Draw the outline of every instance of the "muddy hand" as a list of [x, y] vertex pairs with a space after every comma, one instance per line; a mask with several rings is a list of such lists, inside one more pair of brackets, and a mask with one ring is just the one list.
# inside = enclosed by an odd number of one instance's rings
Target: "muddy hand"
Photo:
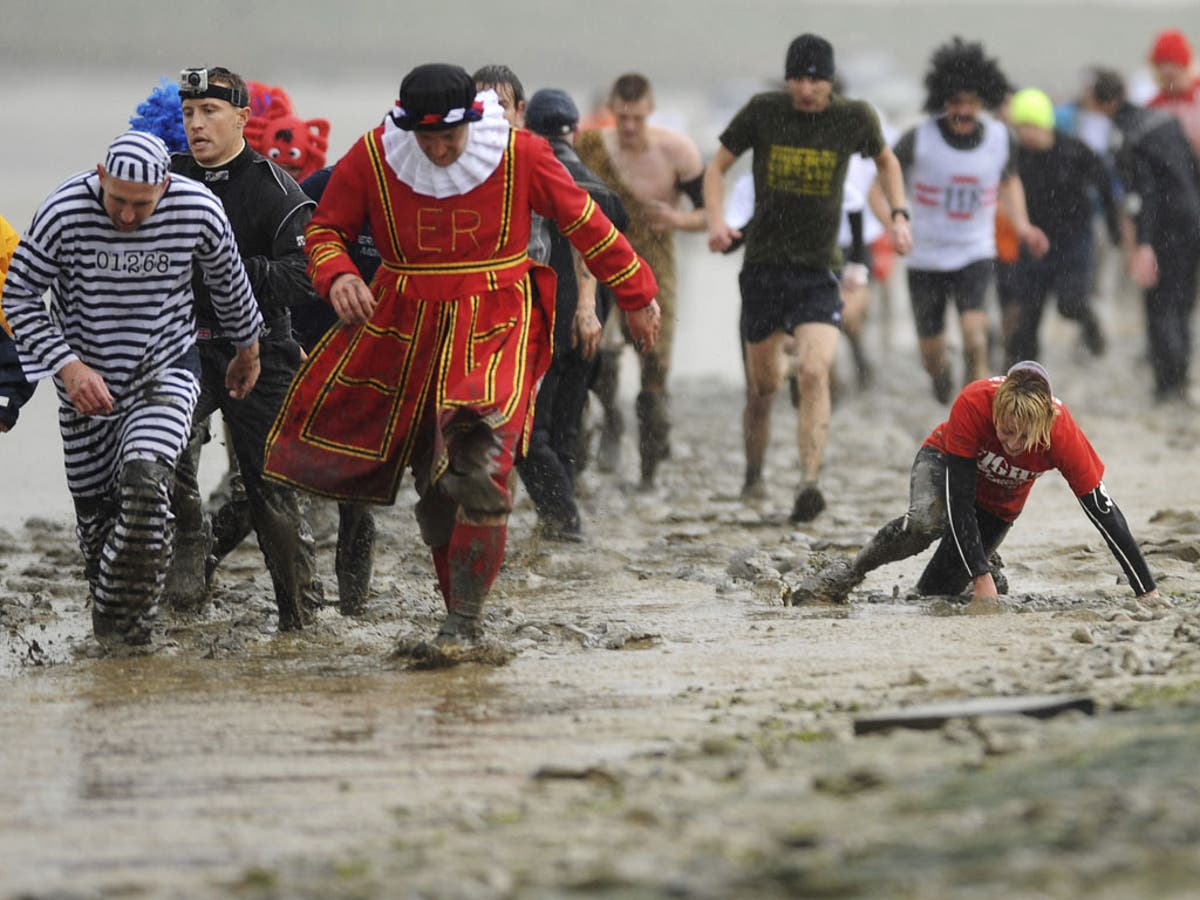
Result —
[[650, 304], [637, 310], [625, 311], [626, 319], [631, 337], [638, 352], [643, 353], [647, 352], [653, 348], [657, 342], [661, 323], [661, 310], [656, 300], [652, 300]]
[[231, 359], [226, 372], [225, 385], [231, 398], [239, 400], [244, 399], [254, 387], [260, 373], [259, 346], [257, 342], [245, 347], [238, 348], [236, 355]]
[[1144, 594], [1140, 595], [1136, 598], [1136, 602], [1143, 608], [1150, 610], [1157, 610], [1170, 609], [1173, 605], [1170, 600], [1160, 595], [1156, 588]]
[[354, 325], [366, 322], [374, 312], [376, 301], [370, 290], [361, 278], [352, 274], [339, 275], [330, 289], [329, 301], [343, 324]]
[[964, 607], [964, 612], [968, 615], [976, 616], [981, 615], [991, 615], [1001, 613], [1005, 611], [1005, 607], [998, 596], [976, 596]]
[[576, 313], [571, 342], [577, 349], [582, 360], [590, 360], [599, 348], [603, 330], [602, 326], [594, 311], [586, 310], [581, 310]]
[[1030, 225], [1019, 232], [1019, 238], [1022, 244], [1026, 246], [1034, 257], [1039, 259], [1047, 253], [1050, 247], [1049, 240], [1044, 231], [1036, 226]]

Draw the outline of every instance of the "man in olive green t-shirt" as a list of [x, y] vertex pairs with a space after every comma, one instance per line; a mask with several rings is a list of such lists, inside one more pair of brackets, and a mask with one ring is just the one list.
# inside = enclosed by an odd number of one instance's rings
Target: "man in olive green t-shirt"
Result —
[[825, 499], [817, 483], [831, 414], [830, 373], [836, 352], [842, 305], [836, 273], [841, 267], [838, 234], [846, 169], [853, 153], [874, 159], [891, 212], [889, 230], [896, 251], [904, 255], [912, 244], [900, 165], [882, 136], [878, 118], [869, 104], [832, 95], [833, 47], [821, 37], [806, 33], [792, 41], [785, 60], [786, 90], [755, 95], [736, 115], [720, 137], [720, 145], [705, 173], [704, 185], [710, 250], [723, 253], [743, 234], [724, 222], [725, 174], [743, 152], [752, 149], [755, 211], [745, 231], [745, 258], [739, 280], [742, 296], [741, 325], [747, 385], [744, 433], [746, 468], [743, 498], [754, 499], [766, 496], [763, 472], [772, 402], [785, 377], [782, 344], [790, 335], [795, 341], [800, 398], [798, 440], [803, 479], [791, 513], [792, 522], [812, 521], [825, 507]]

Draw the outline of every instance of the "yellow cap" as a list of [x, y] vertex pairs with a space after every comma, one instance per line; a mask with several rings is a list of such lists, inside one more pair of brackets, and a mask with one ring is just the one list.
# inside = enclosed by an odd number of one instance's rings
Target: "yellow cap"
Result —
[[1042, 91], [1035, 88], [1024, 88], [1012, 96], [1009, 106], [1009, 120], [1012, 125], [1030, 124], [1052, 131], [1056, 122], [1052, 100]]

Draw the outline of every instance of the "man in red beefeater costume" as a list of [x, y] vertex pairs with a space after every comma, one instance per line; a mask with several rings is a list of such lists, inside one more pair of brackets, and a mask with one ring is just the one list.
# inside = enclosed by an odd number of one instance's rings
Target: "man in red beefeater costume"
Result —
[[[402, 81], [398, 104], [381, 125], [362, 137], [338, 164], [305, 236], [316, 291], [329, 300], [343, 324], [320, 342], [295, 383], [269, 440], [267, 475], [334, 498], [392, 504], [405, 466], [411, 466], [419, 496], [416, 513], [448, 611], [433, 647], [456, 658], [480, 640], [482, 606], [503, 560], [510, 507], [509, 474], [529, 435], [538, 380], [550, 363], [554, 310], [553, 271], [533, 263], [527, 254], [532, 211], [556, 222], [600, 281], [613, 289], [635, 339], [650, 348], [657, 337], [660, 321], [655, 276], [585, 192], [576, 186], [542, 138], [510, 128], [490, 91], [477, 98], [474, 83], [458, 65], [430, 64], [417, 67]], [[368, 287], [348, 253], [366, 219], [383, 262]]]

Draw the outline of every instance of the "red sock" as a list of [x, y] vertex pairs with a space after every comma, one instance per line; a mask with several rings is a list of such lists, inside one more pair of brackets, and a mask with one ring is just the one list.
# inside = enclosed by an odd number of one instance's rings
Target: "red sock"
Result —
[[449, 544], [431, 548], [431, 552], [438, 585], [440, 591], [447, 606], [447, 612], [451, 610], [450, 595]]
[[504, 558], [507, 525], [484, 526], [458, 522], [454, 528], [448, 550], [449, 589], [447, 606], [451, 610], [461, 608], [465, 615], [478, 616], [484, 601], [494, 582]]

